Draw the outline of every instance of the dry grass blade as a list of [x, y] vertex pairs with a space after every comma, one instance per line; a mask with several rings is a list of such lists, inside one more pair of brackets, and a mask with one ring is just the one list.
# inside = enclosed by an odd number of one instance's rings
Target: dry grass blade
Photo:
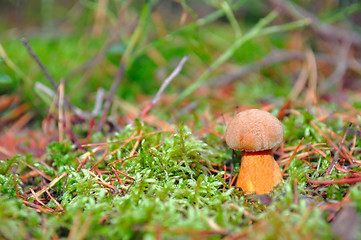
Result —
[[140, 143], [140, 142], [142, 138], [143, 130], [144, 129], [140, 130], [137, 141], [136, 142], [134, 146], [129, 154], [129, 156], [130, 156], [134, 155], [134, 151], [135, 152], [137, 148]]
[[112, 189], [114, 189], [114, 187], [106, 182], [101, 178], [97, 177], [94, 173], [88, 170], [86, 170], [90, 175], [97, 179], [100, 179], [95, 181], [100, 184], [108, 187]]
[[38, 172], [40, 175], [49, 181], [51, 181], [51, 177], [44, 172], [45, 171], [39, 170], [36, 168], [25, 162], [21, 160], [20, 159], [21, 163], [22, 163], [29, 167], [30, 168], [34, 171]]
[[[338, 148], [334, 142], [329, 139], [331, 138], [328, 138], [326, 134], [315, 124], [313, 120], [310, 123], [326, 140], [333, 148], [334, 149], [337, 151]], [[342, 150], [340, 153], [341, 156], [347, 160], [352, 164], [353, 162], [353, 157], [348, 154], [344, 154]], [[342, 149], [344, 150], [345, 148], [343, 147]], [[347, 153], [347, 150], [346, 151]]]
[[106, 158], [108, 150], [108, 148], [106, 147], [102, 156], [93, 166], [90, 170], [91, 171], [92, 171], [96, 168], [98, 164]]
[[338, 180], [317, 180], [311, 179], [306, 173], [306, 177], [309, 183], [323, 185], [330, 185], [337, 184], [335, 185], [345, 184], [349, 184], [361, 182], [361, 177], [346, 177], [342, 179]]
[[42, 189], [38, 192], [33, 195], [34, 198], [38, 198], [41, 195], [47, 190], [51, 188], [60, 180], [64, 177], [67, 176], [67, 173], [65, 172], [63, 173], [59, 176], [54, 179], [54, 180], [50, 182], [48, 186]]
[[330, 165], [327, 168], [327, 170], [326, 175], [330, 175], [332, 172], [339, 159], [340, 158], [338, 158], [345, 141], [349, 131], [352, 125], [352, 123], [350, 123], [347, 128], [341, 142], [340, 143], [338, 148], [334, 156], [331, 161]]
[[116, 172], [124, 176], [133, 180], [133, 181], [136, 179], [118, 170], [115, 170]]
[[294, 157], [297, 151], [301, 144], [304, 139], [305, 138], [302, 138], [296, 147], [288, 161], [282, 172], [282, 176], [283, 174], [284, 176], [285, 172], [290, 164], [291, 161]]
[[[133, 136], [129, 138], [121, 140], [115, 141], [104, 142], [102, 143], [86, 144], [80, 145], [83, 147], [97, 146], [102, 145], [107, 145], [116, 143], [127, 142], [131, 140], [134, 140], [139, 138], [137, 135], [136, 137], [134, 133]], [[173, 130], [160, 130], [156, 131], [146, 134], [143, 135], [143, 138], [146, 137], [156, 134], [161, 133], [172, 133], [176, 132], [172, 129]]]
[[57, 200], [52, 197], [52, 196], [46, 188], [45, 190], [47, 194], [50, 198], [57, 206], [60, 210], [61, 211], [65, 210], [63, 208]]

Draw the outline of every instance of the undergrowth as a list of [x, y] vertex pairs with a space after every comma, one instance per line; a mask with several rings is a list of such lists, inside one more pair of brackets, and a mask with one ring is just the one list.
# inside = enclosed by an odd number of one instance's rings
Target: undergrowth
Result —
[[[170, 1], [169, 9], [161, 9], [167, 1], [84, 1], [75, 1], [69, 9], [53, 1], [41, 1], [41, 14], [36, 10], [32, 17], [40, 22], [40, 27], [29, 21], [29, 31], [17, 28], [11, 20], [0, 43], [0, 141], [0, 239], [293, 239], [331, 239], [346, 237], [348, 231], [354, 239], [360, 238], [361, 194], [360, 86], [359, 45], [337, 38], [341, 27], [348, 26], [359, 31], [353, 16], [360, 8], [360, 3], [353, 3], [339, 11], [338, 7], [344, 5], [334, 0], [324, 5], [299, 1], [266, 1], [228, 0], [206, 1], [201, 5], [196, 1]], [[283, 173], [283, 181], [268, 195], [247, 194], [233, 185], [240, 166], [241, 152], [232, 153], [224, 141], [224, 130], [234, 113], [250, 108], [259, 108], [270, 112], [281, 120], [284, 127], [284, 142], [272, 152]], [[288, 4], [311, 9], [320, 15], [322, 19], [296, 16], [287, 8]], [[176, 68], [180, 70], [165, 92], [157, 91]], [[318, 36], [320, 23], [332, 26], [332, 34]], [[338, 81], [329, 85], [342, 68], [346, 68]], [[187, 59], [183, 69], [178, 59]], [[28, 49], [22, 45], [21, 40], [29, 43]], [[45, 65], [35, 62], [36, 57]], [[52, 77], [55, 83], [50, 89]], [[283, 59], [285, 53], [291, 56]]]
[[[3, 223], [0, 228], [0, 233], [3, 238], [20, 239], [29, 237], [47, 239], [53, 236], [97, 239], [112, 238], [120, 235], [123, 239], [148, 238], [152, 239], [159, 235], [165, 238], [204, 238], [217, 239], [227, 236], [236, 236], [248, 233], [250, 238], [261, 239], [303, 239], [308, 236], [314, 239], [327, 239], [331, 237], [330, 228], [327, 221], [327, 212], [319, 210], [316, 206], [324, 201], [341, 201], [348, 188], [329, 186], [313, 196], [310, 192], [305, 173], [317, 174], [300, 160], [293, 160], [288, 169], [289, 176], [269, 196], [243, 195], [241, 191], [229, 186], [226, 173], [221, 167], [231, 159], [231, 153], [219, 138], [217, 148], [209, 146], [206, 141], [213, 140], [211, 135], [206, 136], [202, 141], [194, 137], [187, 126], [181, 124], [176, 131], [155, 133], [154, 128], [140, 123], [137, 127], [129, 125], [109, 139], [104, 152], [109, 153], [116, 150], [114, 154], [104, 158], [101, 150], [91, 155], [79, 170], [78, 165], [84, 160], [83, 151], [77, 151], [70, 142], [55, 142], [49, 145], [42, 164], [35, 161], [32, 156], [16, 156], [0, 163], [0, 184], [1, 202], [0, 217]], [[34, 199], [33, 194], [40, 190], [39, 185], [48, 185], [50, 181], [41, 176], [45, 174], [53, 179], [63, 173], [67, 174], [48, 190], [54, 201], [45, 193]], [[132, 150], [137, 139], [132, 140], [122, 148], [117, 150], [121, 142], [139, 132], [143, 134], [137, 155], [131, 158], [126, 158]], [[30, 170], [27, 164], [32, 165], [33, 172], [42, 171], [43, 174], [32, 177], [24, 177]], [[358, 199], [360, 194], [359, 187], [351, 188], [352, 199]], [[97, 176], [88, 171], [97, 163]], [[325, 170], [327, 164], [320, 164], [319, 172]], [[39, 197], [46, 207], [41, 206], [37, 200]], [[339, 178], [333, 173], [328, 179]], [[87, 146], [89, 154], [95, 149]], [[317, 196], [324, 191], [326, 196]], [[294, 180], [299, 183], [295, 189]], [[117, 177], [114, 170], [119, 171]], [[236, 163], [237, 170], [240, 163]]]

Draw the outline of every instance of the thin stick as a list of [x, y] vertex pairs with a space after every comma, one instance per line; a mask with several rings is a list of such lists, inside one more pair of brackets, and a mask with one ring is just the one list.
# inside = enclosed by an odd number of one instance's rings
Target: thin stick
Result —
[[119, 176], [115, 169], [113, 167], [111, 168], [115, 175], [121, 187], [123, 185], [122, 181]]
[[307, 179], [309, 183], [323, 185], [330, 185], [337, 184], [335, 185], [345, 184], [349, 184], [361, 182], [361, 177], [347, 177], [337, 180], [317, 180], [311, 179], [307, 173], [305, 173]]
[[295, 84], [290, 93], [288, 97], [291, 100], [296, 100], [304, 88], [307, 82], [307, 80], [309, 73], [306, 62], [304, 65], [301, 69], [301, 71], [297, 79]]
[[52, 196], [46, 188], [45, 191], [52, 201], [57, 205], [61, 212], [62, 211], [65, 210], [63, 208], [57, 200], [52, 197]]
[[97, 126], [96, 131], [100, 131], [102, 128], [105, 122], [112, 100], [117, 89], [123, 77], [125, 66], [124, 62], [121, 62], [115, 79], [112, 85], [107, 99], [104, 105], [104, 107], [103, 114], [98, 125]]
[[16, 180], [16, 176], [14, 172], [13, 174], [13, 178], [16, 194], [16, 198], [18, 198], [22, 195], [19, 194], [17, 181]]
[[103, 101], [104, 92], [105, 92], [103, 88], [99, 88], [97, 91], [95, 104], [93, 110], [91, 114], [91, 117], [89, 125], [89, 129], [87, 135], [87, 140], [88, 142], [91, 136], [92, 132], [92, 131], [94, 127], [95, 119], [98, 114], [101, 110], [102, 105]]
[[86, 170], [90, 175], [97, 179], [100, 179], [95, 181], [100, 184], [108, 187], [112, 189], [114, 189], [114, 188], [113, 186], [109, 184], [104, 180], [100, 177], [97, 177], [94, 173], [89, 170]]
[[59, 90], [58, 107], [58, 122], [59, 138], [59, 142], [63, 142], [64, 138], [64, 125], [65, 127], [64, 110], [64, 81], [61, 81], [60, 85], [59, 86]]
[[37, 198], [40, 196], [40, 195], [44, 193], [46, 189], [50, 189], [52, 187], [62, 178], [68, 174], [65, 172], [63, 173], [59, 176], [49, 183], [49, 186], [44, 188], [38, 192], [32, 197]]
[[350, 122], [344, 134], [342, 141], [341, 141], [337, 150], [334, 156], [331, 161], [330, 165], [327, 168], [327, 170], [326, 175], [330, 175], [332, 172], [335, 166], [339, 159], [339, 155], [343, 146], [345, 140], [352, 125]]
[[307, 67], [309, 72], [308, 85], [308, 89], [306, 97], [306, 103], [307, 101], [311, 104], [313, 104], [317, 107], [318, 106], [317, 101], [317, 96], [316, 98], [317, 92], [316, 93], [317, 87], [317, 63], [315, 57], [315, 56], [312, 50], [307, 50], [306, 53]]
[[166, 88], [172, 81], [180, 72], [185, 64], [189, 58], [189, 55], [183, 57], [177, 66], [173, 71], [163, 82], [160, 88], [150, 104], [143, 110], [140, 117], [143, 118], [148, 112], [159, 100], [162, 94]]
[[93, 171], [101, 161], [103, 161], [107, 155], [108, 149], [110, 148], [106, 147], [102, 156], [92, 167], [90, 170], [91, 171]]
[[116, 172], [124, 176], [133, 180], [133, 181], [136, 179], [118, 170], [114, 169]]
[[239, 173], [235, 174], [235, 175], [232, 180], [230, 184], [230, 186], [232, 186], [237, 178], [238, 174]]
[[229, 183], [231, 187], [231, 184], [233, 181], [234, 165], [235, 154], [235, 150], [232, 149], [232, 157], [230, 165], [230, 174]]
[[128, 188], [124, 194], [125, 195], [128, 193], [131, 187], [134, 183], [134, 181], [130, 183]]
[[[42, 62], [40, 60], [31, 47], [27, 39], [26, 38], [22, 38], [22, 41], [26, 48], [27, 48], [28, 52], [30, 55], [36, 62], [39, 67], [45, 75], [50, 82], [54, 90], [58, 90], [58, 86], [56, 82], [50, 73], [46, 68]], [[69, 99], [65, 96], [64, 97], [65, 103], [67, 108], [74, 110], [74, 112], [78, 115], [84, 115], [83, 111], [79, 111], [79, 109], [74, 107], [71, 103]]]
[[[83, 144], [82, 147], [100, 146], [105, 145], [114, 144], [124, 142], [128, 142], [132, 140], [138, 139], [139, 137], [140, 136], [135, 136], [136, 131], [130, 138], [120, 140], [116, 141], [106, 142], [101, 143], [87, 144]], [[145, 138], [145, 137], [160, 133], [173, 133], [176, 131], [172, 130], [160, 130], [156, 131], [142, 135], [143, 138]]]
[[20, 161], [20, 162], [32, 169], [34, 171], [35, 171], [44, 178], [48, 180], [49, 181], [51, 181], [51, 177], [44, 172], [45, 171], [40, 170], [25, 162], [21, 160]]
[[103, 97], [105, 92], [103, 88], [98, 88], [96, 96], [96, 99], [95, 104], [93, 110], [91, 114], [93, 116], [95, 116], [100, 112], [102, 104]]
[[184, 65], [187, 61], [189, 59], [189, 55], [183, 57], [175, 69], [170, 75], [167, 79], [165, 79], [159, 90], [156, 95], [152, 101], [152, 103], [153, 105], [157, 103], [158, 102], [161, 95], [164, 91], [165, 89], [170, 83], [179, 73], [182, 69]]
[[46, 76], [50, 82], [53, 88], [56, 90], [58, 87], [53, 77], [52, 76], [40, 60], [31, 47], [27, 39], [26, 38], [22, 38], [22, 40], [21, 40], [25, 46], [27, 48], [28, 52], [31, 56], [36, 62], [40, 68]]
[[298, 204], [298, 193], [297, 189], [298, 183], [297, 179], [294, 179], [294, 202], [297, 206]]
[[35, 200], [43, 206], [47, 208], [52, 209], [50, 208], [40, 200], [38, 196], [37, 197], [33, 189], [31, 188], [29, 189], [34, 197]]
[[59, 199], [64, 192], [65, 187], [67, 182], [68, 176], [69, 175], [67, 175], [64, 182], [63, 187], [61, 191], [56, 200], [59, 201]]
[[134, 146], [129, 154], [129, 156], [135, 155], [134, 154], [134, 153], [136, 150], [138, 146], [139, 145], [142, 138], [143, 129], [141, 129], [139, 133], [138, 138]]
[[[66, 106], [68, 106], [73, 110], [76, 115], [82, 118], [88, 119], [90, 118], [90, 114], [87, 112], [70, 104], [69, 100], [68, 100], [67, 96], [64, 96], [64, 98]], [[43, 84], [39, 82], [35, 82], [35, 88], [39, 90], [47, 95], [52, 98], [54, 98], [56, 95], [54, 91]]]
[[[326, 140], [334, 149], [338, 149], [335, 143], [331, 141], [321, 129], [315, 124], [313, 120], [310, 123]], [[352, 156], [348, 156], [347, 154], [345, 155], [341, 150], [340, 155], [343, 157], [347, 160], [352, 164], [354, 159], [353, 158]], [[342, 148], [343, 150], [347, 150], [343, 147]], [[347, 151], [345, 151], [345, 153], [350, 153]]]
[[323, 157], [326, 158], [327, 156], [327, 154], [326, 154], [319, 149], [314, 146], [312, 144], [308, 146], [311, 147], [313, 149]]
[[282, 174], [283, 176], [285, 172], [290, 164], [291, 161], [294, 157], [299, 147], [304, 139], [303, 137], [293, 152], [289, 160], [284, 168], [282, 172]]

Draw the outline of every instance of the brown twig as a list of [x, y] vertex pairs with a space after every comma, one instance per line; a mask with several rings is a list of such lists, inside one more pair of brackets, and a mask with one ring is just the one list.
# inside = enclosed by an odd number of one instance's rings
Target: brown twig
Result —
[[34, 167], [26, 162], [25, 162], [22, 160], [20, 160], [21, 163], [27, 166], [34, 171], [38, 173], [44, 178], [50, 181], [51, 181], [51, 177], [45, 173], [45, 172]]
[[239, 173], [236, 173], [232, 180], [230, 184], [230, 186], [233, 186], [234, 183], [237, 178], [238, 174]]
[[49, 183], [49, 185], [38, 192], [33, 196], [34, 198], [38, 197], [42, 194], [48, 189], [49, 189], [55, 185], [59, 180], [67, 175], [67, 173], [65, 172], [63, 173], [59, 176], [54, 179], [54, 180]]
[[33, 50], [30, 45], [27, 39], [26, 38], [22, 38], [22, 40], [21, 40], [27, 49], [27, 50], [31, 57], [35, 60], [37, 64], [48, 79], [50, 82], [54, 90], [58, 89], [57, 83], [56, 82], [50, 73], [38, 57]]
[[306, 177], [309, 183], [323, 185], [330, 185], [334, 184], [338, 185], [343, 184], [349, 184], [354, 183], [361, 182], [361, 177], [347, 177], [342, 179], [336, 180], [315, 180], [310, 178], [306, 172]]
[[118, 170], [115, 170], [116, 172], [124, 176], [133, 180], [133, 181], [136, 179]]
[[113, 167], [111, 168], [115, 175], [118, 181], [118, 182], [120, 185], [121, 187], [123, 185], [122, 181], [119, 176], [115, 169]]
[[140, 143], [140, 142], [142, 139], [143, 129], [141, 129], [139, 133], [138, 138], [132, 149], [129, 154], [129, 156], [135, 155], [134, 154], [135, 152]]
[[78, 168], [77, 166], [76, 172], [79, 172], [80, 168], [82, 168], [83, 167], [84, 168], [83, 166], [85, 162], [86, 162], [89, 157], [89, 155], [85, 157], [83, 161], [82, 161], [77, 157], [76, 157], [79, 163]]
[[61, 211], [65, 210], [63, 208], [57, 200], [52, 197], [52, 196], [46, 188], [45, 190], [47, 194], [50, 198], [57, 206], [60, 210]]
[[291, 156], [289, 160], [284, 168], [282, 172], [282, 175], [286, 174], [285, 173], [285, 172], [290, 164], [291, 160], [292, 160], [301, 144], [304, 139], [305, 138], [302, 138], [296, 147]]
[[[37, 64], [42, 71], [50, 82], [54, 90], [56, 90], [58, 89], [58, 85], [50, 73], [38, 57], [31, 47], [27, 39], [26, 38], [22, 38], [22, 41], [31, 57], [35, 60]], [[70, 109], [74, 111], [74, 113], [81, 116], [86, 115], [83, 111], [79, 109], [74, 107], [69, 100], [65, 94], [64, 96], [65, 106]], [[49, 91], [46, 92], [49, 93]]]
[[[335, 143], [328, 138], [326, 134], [317, 126], [313, 120], [310, 123], [326, 140], [333, 148], [333, 149], [337, 150], [338, 149]], [[340, 154], [342, 157], [346, 159], [352, 164], [353, 162], [352, 156], [349, 156], [345, 154], [341, 151]], [[342, 149], [345, 149], [343, 146]]]
[[[113, 144], [124, 142], [129, 142], [130, 140], [134, 140], [139, 138], [139, 136], [135, 136], [136, 131], [130, 138], [120, 140], [116, 141], [106, 142], [90, 144], [83, 144], [82, 147], [86, 147], [97, 146]], [[157, 131], [156, 131], [142, 135], [143, 138], [145, 138], [145, 137], [160, 133], [173, 133], [173, 135], [175, 131], [173, 130], [159, 130]]]
[[103, 154], [99, 160], [94, 164], [90, 170], [91, 171], [93, 171], [101, 161], [103, 161], [107, 155], [108, 149], [110, 148], [106, 147]]
[[100, 177], [97, 177], [94, 173], [89, 170], [86, 170], [91, 176], [97, 179], [100, 179], [95, 181], [95, 182], [104, 186], [106, 186], [112, 189], [113, 189], [115, 188]]
[[236, 156], [235, 152], [236, 151], [232, 149], [232, 157], [230, 165], [230, 174], [229, 183], [231, 187], [232, 182], [233, 182], [234, 166], [235, 154]]

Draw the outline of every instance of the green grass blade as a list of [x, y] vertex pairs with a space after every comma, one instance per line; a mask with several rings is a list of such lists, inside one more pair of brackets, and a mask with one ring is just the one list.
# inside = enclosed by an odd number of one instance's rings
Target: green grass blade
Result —
[[187, 97], [191, 94], [198, 88], [208, 79], [212, 72], [231, 57], [235, 51], [247, 41], [255, 37], [260, 33], [261, 29], [272, 21], [277, 17], [277, 12], [273, 11], [258, 22], [251, 30], [241, 37], [236, 40], [233, 45], [230, 46], [219, 58], [214, 61], [211, 65], [194, 83], [187, 88], [179, 95], [174, 103], [174, 105], [178, 103]]
[[[134, 58], [141, 55], [145, 52], [150, 49], [159, 46], [157, 45], [161, 45], [163, 46], [164, 42], [163, 44], [164, 39], [168, 39], [169, 40], [178, 35], [184, 32], [189, 31], [195, 28], [203, 26], [212, 22], [216, 20], [225, 15], [225, 13], [222, 9], [211, 13], [208, 15], [204, 17], [199, 19], [192, 23], [170, 33], [164, 38], [162, 38], [158, 39], [143, 47], [141, 47], [133, 53]], [[229, 6], [232, 11], [235, 10], [239, 8], [249, 0], [240, 0], [235, 3]]]

